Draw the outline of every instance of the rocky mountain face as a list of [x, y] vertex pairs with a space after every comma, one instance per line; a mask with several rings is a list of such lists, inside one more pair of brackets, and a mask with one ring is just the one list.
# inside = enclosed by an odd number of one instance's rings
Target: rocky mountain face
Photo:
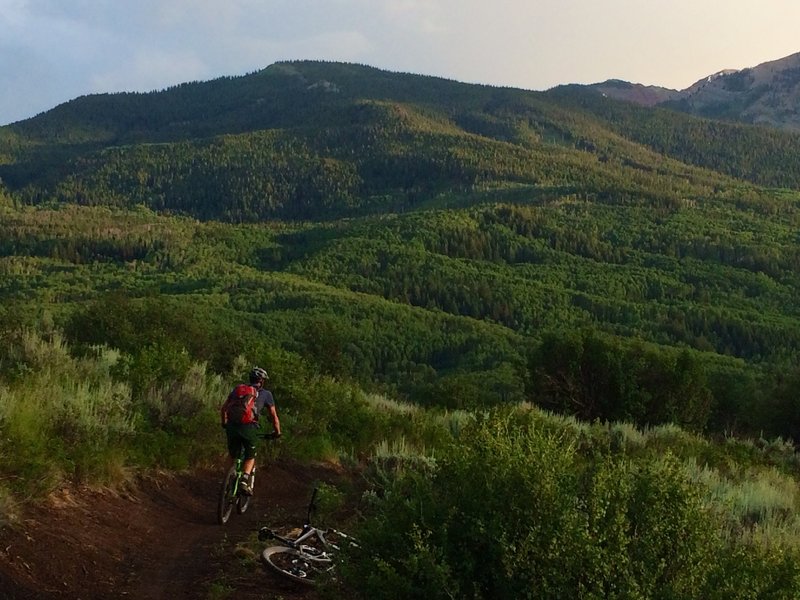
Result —
[[741, 70], [725, 70], [711, 75], [680, 91], [613, 80], [587, 86], [607, 96], [646, 106], [661, 106], [699, 116], [768, 126], [800, 132], [800, 52], [787, 57]]

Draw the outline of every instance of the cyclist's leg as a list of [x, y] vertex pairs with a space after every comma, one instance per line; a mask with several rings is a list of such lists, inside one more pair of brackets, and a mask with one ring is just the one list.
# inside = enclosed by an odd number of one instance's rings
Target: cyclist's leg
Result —
[[229, 457], [228, 463], [229, 467], [233, 466], [236, 460], [241, 454], [245, 441], [238, 433], [236, 428], [229, 425], [226, 429], [227, 446]]
[[243, 472], [250, 474], [253, 469], [257, 452], [257, 445], [260, 438], [259, 435], [260, 430], [256, 427], [242, 427], [240, 433], [244, 447], [244, 455]]
[[250, 476], [254, 468], [256, 452], [256, 446], [258, 439], [258, 429], [254, 427], [242, 427], [239, 432], [243, 442], [244, 451], [243, 474], [243, 488], [246, 493], [252, 494], [253, 490], [252, 484]]

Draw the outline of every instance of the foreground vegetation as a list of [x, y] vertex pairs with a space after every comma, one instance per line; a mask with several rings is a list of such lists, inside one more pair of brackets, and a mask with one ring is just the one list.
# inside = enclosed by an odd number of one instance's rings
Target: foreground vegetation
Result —
[[[275, 452], [288, 456], [360, 462], [369, 490], [361, 502], [360, 550], [348, 558], [331, 593], [352, 597], [427, 598], [431, 597], [734, 598], [792, 598], [800, 591], [800, 514], [798, 510], [798, 460], [791, 444], [744, 441], [730, 438], [715, 443], [672, 425], [640, 429], [621, 423], [587, 423], [520, 405], [485, 411], [447, 411], [391, 401], [326, 376], [314, 375], [299, 357], [275, 351], [267, 353], [287, 435]], [[220, 455], [216, 408], [227, 387], [223, 378], [185, 356], [162, 357], [158, 364], [174, 369], [165, 382], [147, 379], [146, 370], [133, 369], [130, 355], [101, 346], [79, 357], [58, 332], [6, 331], [0, 391], [1, 454], [0, 489], [3, 520], [13, 519], [15, 500], [75, 480], [117, 484], [131, 476], [131, 470], [155, 465], [182, 468]], [[241, 356], [230, 373], [246, 371], [248, 360]]]
[[[800, 548], [797, 543], [797, 481], [783, 469], [797, 473], [793, 449], [786, 449], [777, 460], [781, 466], [765, 466], [766, 453], [750, 450], [751, 459], [729, 470], [722, 448], [705, 448], [720, 455], [702, 468], [687, 458], [698, 441], [674, 428], [637, 432], [616, 426], [577, 426], [536, 411], [518, 411], [481, 419], [428, 462], [414, 461], [374, 497], [370, 516], [360, 534], [364, 546], [343, 564], [345, 596], [399, 598], [792, 598], [800, 589]], [[744, 494], [755, 485], [763, 486], [750, 507], [733, 501], [734, 494]], [[775, 504], [765, 506], [771, 490]], [[661, 444], [671, 436], [667, 451]]]

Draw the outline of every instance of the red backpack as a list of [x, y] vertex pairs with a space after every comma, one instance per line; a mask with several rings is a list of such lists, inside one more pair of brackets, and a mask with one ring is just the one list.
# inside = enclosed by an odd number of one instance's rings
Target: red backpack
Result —
[[257, 394], [257, 390], [252, 386], [244, 384], [240, 384], [230, 393], [225, 403], [224, 409], [229, 423], [240, 424], [249, 424], [256, 423], [258, 419], [256, 404]]

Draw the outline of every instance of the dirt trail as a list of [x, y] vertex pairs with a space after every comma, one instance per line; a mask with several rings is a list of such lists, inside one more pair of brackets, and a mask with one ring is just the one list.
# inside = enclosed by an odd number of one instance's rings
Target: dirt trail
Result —
[[332, 466], [273, 465], [260, 468], [256, 481], [256, 495], [245, 515], [233, 515], [226, 526], [216, 524], [215, 505], [222, 468], [186, 474], [153, 476], [138, 482], [134, 490], [123, 493], [93, 490], [62, 490], [41, 506], [31, 507], [17, 526], [0, 530], [0, 600], [67, 598], [85, 600], [121, 598], [182, 599], [225, 597], [225, 590], [237, 590], [230, 596], [244, 600], [252, 598], [313, 598], [313, 592], [265, 569], [244, 542], [262, 525], [277, 527], [302, 524], [306, 505], [315, 481], [335, 482], [342, 477]]

